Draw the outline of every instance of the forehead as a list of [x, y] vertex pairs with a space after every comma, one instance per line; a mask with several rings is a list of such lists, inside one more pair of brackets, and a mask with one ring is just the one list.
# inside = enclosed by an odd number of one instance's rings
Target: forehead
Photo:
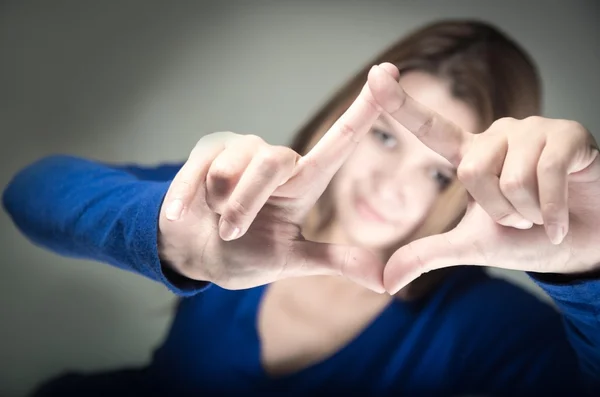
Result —
[[405, 92], [417, 101], [467, 131], [472, 132], [477, 132], [478, 117], [475, 111], [465, 102], [452, 96], [449, 81], [427, 73], [418, 71], [411, 71], [402, 75], [400, 79], [400, 83]]

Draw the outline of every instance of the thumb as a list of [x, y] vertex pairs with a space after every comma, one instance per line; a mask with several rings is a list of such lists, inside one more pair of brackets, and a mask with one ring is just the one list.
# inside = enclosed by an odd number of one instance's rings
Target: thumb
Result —
[[482, 256], [478, 253], [473, 240], [460, 233], [459, 229], [455, 229], [449, 232], [418, 239], [398, 249], [390, 258], [384, 270], [384, 285], [386, 290], [393, 295], [423, 274], [433, 270], [460, 265], [476, 265], [484, 262]]
[[379, 293], [384, 293], [383, 278], [384, 263], [371, 251], [353, 246], [323, 243], [303, 240], [294, 242], [291, 253], [282, 276], [289, 277], [319, 275], [332, 275], [343, 276], [360, 285]]

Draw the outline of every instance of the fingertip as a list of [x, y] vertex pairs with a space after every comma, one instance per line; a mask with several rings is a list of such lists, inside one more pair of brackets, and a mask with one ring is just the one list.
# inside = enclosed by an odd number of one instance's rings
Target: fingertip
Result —
[[518, 229], [524, 230], [531, 229], [534, 223], [517, 213], [512, 213], [503, 217], [496, 222], [503, 226], [508, 227], [512, 227]]
[[558, 245], [562, 243], [566, 234], [566, 230], [564, 226], [556, 223], [546, 224], [546, 231], [549, 238], [554, 245]]
[[183, 201], [180, 199], [173, 199], [167, 206], [165, 212], [166, 218], [171, 221], [175, 221], [179, 219], [181, 216], [183, 209]]
[[390, 281], [384, 280], [384, 287], [388, 294], [393, 296], [397, 294], [398, 292], [404, 288], [417, 277], [408, 278], [410, 277], [406, 277], [399, 280], [394, 280]]
[[369, 71], [367, 74], [367, 81], [369, 81], [374, 78], [378, 78], [376, 77], [381, 73], [379, 65], [373, 65], [369, 70]]
[[377, 293], [382, 295], [386, 293], [387, 293], [387, 291], [383, 285], [370, 288], [373, 291]]
[[219, 234], [222, 240], [226, 241], [230, 241], [240, 237], [241, 233], [241, 229], [237, 226], [233, 225], [228, 221], [222, 218], [219, 227]]
[[532, 221], [525, 219], [521, 219], [523, 220], [517, 221], [514, 225], [514, 227], [523, 230], [527, 230], [532, 228], [534, 223]]
[[406, 99], [405, 93], [401, 89], [397, 81], [391, 74], [386, 72], [383, 67], [375, 66], [377, 67], [372, 68], [369, 74], [368, 83], [369, 88], [375, 100], [386, 112], [390, 113], [394, 112], [400, 108]]
[[378, 65], [378, 66], [384, 71], [389, 74], [397, 81], [399, 80], [400, 74], [399, 69], [393, 64], [389, 62], [384, 62]]

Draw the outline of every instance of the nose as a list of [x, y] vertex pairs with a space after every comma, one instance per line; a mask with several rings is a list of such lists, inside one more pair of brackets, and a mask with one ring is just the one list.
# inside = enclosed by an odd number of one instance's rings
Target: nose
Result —
[[396, 161], [387, 164], [381, 168], [378, 176], [375, 180], [374, 189], [373, 193], [386, 203], [397, 205], [402, 205], [405, 201], [413, 196], [415, 199], [419, 199], [419, 192], [423, 192], [423, 165], [417, 156], [406, 155], [396, 159]]
[[398, 205], [404, 201], [405, 191], [411, 181], [410, 175], [407, 175], [407, 167], [402, 164], [390, 164], [382, 169], [374, 179], [373, 194], [379, 197], [385, 204]]

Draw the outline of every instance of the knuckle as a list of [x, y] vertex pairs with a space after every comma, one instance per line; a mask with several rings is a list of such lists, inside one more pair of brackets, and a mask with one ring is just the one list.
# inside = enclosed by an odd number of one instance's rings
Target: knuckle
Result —
[[533, 125], [539, 124], [544, 122], [545, 120], [544, 118], [538, 115], [530, 115], [532, 116], [527, 116], [527, 117], [523, 119], [523, 121]]
[[250, 134], [246, 135], [243, 135], [242, 139], [252, 147], [260, 146], [266, 144], [266, 143], [262, 137], [256, 135]]
[[501, 223], [508, 218], [516, 214], [513, 209], [506, 205], [501, 203], [494, 203], [491, 205], [486, 205], [485, 210], [488, 214], [490, 218], [494, 219], [494, 222]]
[[215, 147], [221, 145], [223, 145], [226, 141], [231, 140], [239, 135], [231, 132], [214, 132], [216, 133], [207, 134], [201, 137], [196, 143], [192, 149], [188, 157], [188, 161], [203, 162], [205, 154], [204, 153], [207, 148]]
[[490, 217], [494, 222], [501, 223], [514, 214], [514, 212], [511, 212], [499, 210], [488, 209], [488, 213]]
[[225, 165], [220, 162], [215, 162], [209, 171], [208, 175], [209, 179], [211, 179], [221, 184], [227, 184], [235, 178], [236, 174], [235, 170], [230, 166]]
[[473, 161], [464, 161], [459, 164], [457, 171], [457, 178], [462, 182], [466, 184], [471, 184], [476, 181], [482, 178], [485, 173], [480, 165]]
[[516, 120], [515, 118], [511, 117], [501, 117], [492, 123], [491, 127], [504, 128], [505, 128], [512, 125]]
[[213, 138], [214, 140], [214, 134], [210, 134], [202, 136], [198, 141], [197, 141], [192, 150], [193, 155], [196, 151], [212, 141]]
[[560, 131], [561, 132], [572, 132], [582, 128], [582, 125], [576, 121], [564, 119], [560, 119], [558, 120], [554, 120], [554, 124], [556, 125], [556, 129]]
[[207, 144], [211, 144], [217, 142], [221, 142], [235, 137], [239, 135], [229, 131], [220, 131], [218, 132], [214, 132], [203, 136], [196, 142], [196, 147], [201, 147]]
[[242, 219], [247, 218], [250, 214], [250, 209], [245, 205], [238, 200], [234, 198], [229, 200], [228, 204], [227, 217], [226, 215], [227, 220], [233, 224], [239, 224]]
[[515, 174], [509, 175], [502, 175], [499, 183], [501, 191], [505, 193], [509, 194], [523, 190], [528, 186], [528, 178], [523, 175]]
[[568, 133], [574, 135], [575, 139], [586, 140], [588, 139], [588, 132], [586, 128], [580, 123], [576, 121], [575, 121], [567, 120], [569, 121], [565, 121], [564, 130]]
[[421, 138], [425, 137], [431, 132], [435, 118], [434, 114], [428, 114], [423, 122], [418, 128], [416, 135], [417, 136]]
[[283, 153], [270, 146], [263, 149], [258, 153], [257, 158], [259, 162], [261, 168], [264, 172], [271, 173], [275, 174], [280, 167], [284, 165], [285, 159]]
[[543, 213], [545, 217], [554, 217], [556, 213], [560, 210], [560, 205], [556, 202], [551, 201], [547, 201], [547, 202], [542, 203], [541, 207], [542, 213]]
[[[380, 105], [378, 104], [373, 95], [370, 90], [368, 90], [364, 91], [364, 94], [360, 95], [360, 98], [370, 107], [377, 112], [379, 112], [382, 110]], [[404, 104], [402, 103], [401, 102], [400, 107]]]
[[541, 213], [543, 220], [544, 224], [560, 223], [561, 219], [565, 213], [565, 206], [556, 201], [546, 202], [541, 204]]
[[305, 167], [311, 170], [310, 173], [325, 173], [325, 166], [314, 157], [309, 157], [308, 156], [303, 158]]
[[566, 170], [566, 163], [564, 159], [560, 156], [553, 154], [548, 154], [539, 161], [537, 169], [539, 174], [543, 174], [544, 175], [560, 173]]
[[348, 122], [344, 120], [340, 120], [340, 123], [338, 124], [338, 128], [340, 135], [346, 139], [354, 142], [358, 142], [358, 137], [356, 129], [349, 123]]
[[541, 205], [541, 213], [543, 220], [543, 224], [559, 223], [562, 217], [565, 207], [556, 201], [551, 201], [547, 202], [543, 202]]

